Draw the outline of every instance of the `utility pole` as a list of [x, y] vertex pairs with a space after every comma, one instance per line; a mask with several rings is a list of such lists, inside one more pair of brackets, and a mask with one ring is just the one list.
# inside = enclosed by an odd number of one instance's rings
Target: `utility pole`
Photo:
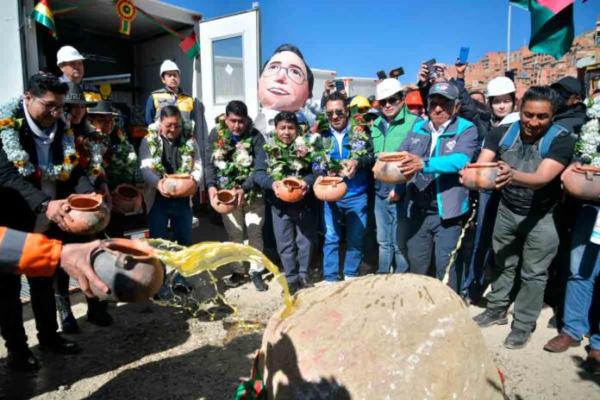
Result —
[[506, 72], [510, 71], [510, 51], [511, 29], [511, 24], [512, 10], [512, 6], [509, 1], [508, 9], [507, 40], [507, 44], [506, 65]]

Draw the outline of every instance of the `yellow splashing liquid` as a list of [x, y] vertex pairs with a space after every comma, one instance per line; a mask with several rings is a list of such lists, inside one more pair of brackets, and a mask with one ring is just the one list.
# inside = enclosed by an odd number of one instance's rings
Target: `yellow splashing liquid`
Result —
[[[181, 249], [176, 251], [155, 249], [156, 254], [164, 263], [174, 267], [180, 273], [186, 277], [192, 276], [205, 271], [212, 271], [230, 263], [241, 262], [253, 262], [262, 265], [274, 274], [274, 278], [278, 281], [283, 290], [283, 300], [285, 307], [281, 317], [286, 317], [292, 313], [294, 309], [294, 301], [290, 294], [286, 279], [280, 272], [277, 266], [270, 261], [263, 253], [252, 247], [242, 244], [227, 242], [223, 243], [219, 242], [201, 242], [188, 247], [184, 247], [176, 245], [172, 247]], [[157, 243], [160, 245], [168, 244], [168, 241], [161, 241], [150, 240], [151, 246]]]

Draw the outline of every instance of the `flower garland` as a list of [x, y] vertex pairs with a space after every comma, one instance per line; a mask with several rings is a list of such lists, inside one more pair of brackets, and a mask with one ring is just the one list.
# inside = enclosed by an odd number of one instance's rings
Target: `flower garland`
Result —
[[575, 151], [582, 163], [589, 164], [595, 167], [600, 167], [600, 99], [596, 99], [590, 105], [587, 110], [587, 115], [592, 119], [582, 126], [580, 136], [575, 147]]
[[[148, 128], [148, 133], [145, 137], [147, 141], [151, 157], [150, 160], [143, 165], [151, 168], [162, 176], [166, 174], [166, 170], [162, 163], [162, 153], [163, 149], [162, 140], [158, 131], [158, 124], [151, 124]], [[181, 159], [181, 166], [174, 172], [180, 174], [189, 174], [193, 171], [194, 163], [193, 155], [195, 147], [195, 143], [191, 134], [190, 125], [184, 124], [183, 139], [178, 148]]]
[[[351, 115], [349, 123], [348, 144], [343, 145], [349, 152], [347, 160], [357, 160], [368, 154], [368, 147], [369, 135], [368, 126], [362, 115], [357, 112]], [[313, 167], [316, 171], [325, 172], [339, 173], [343, 168], [341, 160], [331, 159], [331, 151], [333, 150], [335, 138], [330, 137], [323, 137], [323, 153], [315, 155], [313, 162]], [[321, 135], [327, 134], [330, 130], [330, 126], [326, 118], [323, 114], [319, 114], [311, 130], [314, 133], [318, 133]]]
[[78, 163], [78, 156], [75, 147], [73, 129], [67, 129], [62, 138], [62, 148], [64, 158], [62, 164], [54, 164], [46, 166], [34, 166], [29, 159], [29, 155], [22, 147], [19, 138], [19, 130], [23, 124], [23, 118], [17, 118], [20, 102], [18, 99], [13, 99], [8, 103], [0, 107], [0, 136], [4, 150], [7, 156], [8, 160], [14, 164], [20, 174], [26, 177], [33, 175], [38, 179], [43, 179], [49, 181], [67, 181], [70, 177], [73, 170]]
[[[217, 140], [213, 143], [212, 162], [216, 168], [217, 186], [220, 189], [232, 189], [243, 184], [253, 171], [253, 157], [251, 153], [252, 145], [252, 136], [243, 137], [234, 145], [232, 137], [233, 135], [226, 125], [224, 119], [220, 119], [217, 134]], [[245, 197], [249, 197], [248, 192]]]
[[265, 144], [264, 149], [267, 156], [268, 172], [274, 180], [280, 180], [288, 176], [293, 176], [301, 179], [301, 171], [309, 168], [315, 156], [319, 154], [320, 143], [321, 135], [314, 133], [305, 135], [297, 136], [295, 140], [288, 145], [279, 140], [275, 133], [273, 133], [274, 140], [272, 145]]

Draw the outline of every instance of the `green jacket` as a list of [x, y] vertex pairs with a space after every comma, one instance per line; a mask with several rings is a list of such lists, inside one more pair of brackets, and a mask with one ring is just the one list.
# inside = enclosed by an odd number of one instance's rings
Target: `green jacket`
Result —
[[[404, 105], [389, 126], [386, 132], [385, 127], [385, 121], [383, 115], [375, 120], [371, 129], [371, 133], [375, 155], [382, 152], [396, 152], [408, 135], [416, 121], [421, 119], [419, 117], [409, 112], [407, 107]], [[378, 196], [382, 198], [386, 198], [395, 185], [385, 183], [375, 180], [375, 191]]]
[[409, 112], [407, 107], [404, 105], [389, 126], [386, 133], [385, 126], [385, 121], [383, 116], [381, 116], [375, 120], [373, 125], [371, 128], [371, 134], [374, 148], [374, 152], [376, 155], [381, 152], [396, 152], [410, 131], [418, 117], [415, 115]]

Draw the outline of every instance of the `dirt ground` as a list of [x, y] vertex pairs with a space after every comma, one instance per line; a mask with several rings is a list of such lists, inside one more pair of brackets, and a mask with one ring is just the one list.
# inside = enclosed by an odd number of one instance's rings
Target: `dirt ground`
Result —
[[[84, 399], [231, 399], [239, 380], [249, 376], [252, 357], [261, 344], [261, 328], [281, 305], [280, 288], [273, 280], [267, 292], [259, 293], [249, 284], [225, 292], [226, 300], [238, 307], [237, 316], [218, 311], [216, 320], [211, 321], [205, 312], [195, 316], [183, 308], [161, 306], [151, 303], [118, 305], [110, 306], [116, 323], [110, 328], [100, 328], [85, 322], [86, 303], [81, 294], [73, 295], [76, 302], [74, 310], [83, 332], [72, 336], [85, 350], [78, 356], [54, 356], [39, 352], [30, 306], [25, 307], [26, 328], [34, 354], [40, 358], [44, 368], [36, 374], [9, 374], [6, 369], [0, 368], [0, 398]], [[527, 347], [522, 350], [505, 350], [501, 344], [508, 331], [508, 326], [486, 328], [482, 330], [491, 355], [500, 369], [506, 374], [508, 395], [512, 399], [600, 399], [600, 376], [591, 376], [580, 368], [585, 352], [582, 346], [561, 354], [552, 354], [542, 351], [542, 345], [556, 333], [544, 326], [551, 312], [545, 309], [540, 318], [540, 326]], [[212, 291], [200, 276], [193, 279], [198, 297], [209, 296]], [[247, 329], [235, 321], [253, 322], [258, 329]], [[4, 361], [6, 354], [3, 345], [0, 351], [0, 365]], [[481, 310], [472, 306], [470, 312], [474, 315]]]

